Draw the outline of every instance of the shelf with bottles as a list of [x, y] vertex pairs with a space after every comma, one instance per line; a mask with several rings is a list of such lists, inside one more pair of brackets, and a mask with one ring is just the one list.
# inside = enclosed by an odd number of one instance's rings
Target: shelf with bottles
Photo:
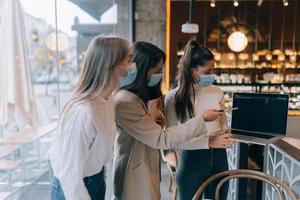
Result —
[[238, 53], [228, 52], [224, 52], [224, 48], [221, 53], [215, 49], [211, 49], [213, 52], [216, 63], [216, 67], [221, 68], [232, 68], [232, 66], [236, 66], [233, 68], [241, 68], [239, 69], [248, 68], [300, 68], [300, 52], [290, 49], [286, 49], [283, 51], [276, 49], [272, 51], [266, 49], [264, 50], [260, 50], [256, 52], [242, 52]]
[[[274, 50], [273, 52], [266, 50], [262, 50], [257, 52], [253, 54], [241, 53], [237, 54], [231, 53], [222, 53], [222, 54], [214, 52], [216, 64], [214, 69], [216, 74], [222, 79], [223, 76], [230, 76], [230, 83], [272, 83], [295, 82], [300, 82], [300, 52], [296, 52], [289, 49], [285, 50], [286, 51]], [[228, 83], [228, 80], [220, 80], [219, 83]]]
[[266, 83], [262, 82], [252, 83], [220, 83], [216, 82], [215, 85], [222, 86], [227, 86], [231, 87], [242, 86], [254, 87], [258, 87], [269, 86], [269, 87], [273, 86], [290, 87], [300, 87], [300, 82], [291, 82], [275, 83]]
[[253, 92], [270, 93], [274, 93], [289, 94], [289, 115], [294, 116], [300, 116], [300, 85], [298, 86], [287, 86], [278, 84], [268, 85], [260, 85], [260, 89], [258, 91], [257, 88], [252, 85], [231, 85], [227, 84], [229, 85], [218, 85], [223, 89], [224, 93], [225, 107], [232, 107], [233, 94], [236, 92]]
[[273, 72], [270, 72], [262, 74], [249, 74], [245, 73], [243, 74], [237, 73], [239, 74], [233, 73], [221, 73], [215, 72], [216, 74], [216, 84], [221, 85], [239, 85], [254, 86], [275, 85], [297, 86], [300, 86], [300, 72], [298, 73], [288, 74], [282, 75], [284, 74], [277, 74]]
[[237, 73], [235, 74], [243, 73], [241, 74], [250, 73], [255, 73], [259, 74], [268, 73], [274, 72], [272, 73], [280, 73], [284, 72], [286, 74], [291, 74], [300, 73], [300, 66], [296, 68], [282, 68], [264, 67], [259, 68], [257, 67], [251, 67], [253, 66], [247, 67], [231, 67], [227, 66], [229, 67], [222, 67], [224, 68], [218, 67], [216, 67], [214, 68], [215, 72], [220, 73], [228, 73], [232, 74]]

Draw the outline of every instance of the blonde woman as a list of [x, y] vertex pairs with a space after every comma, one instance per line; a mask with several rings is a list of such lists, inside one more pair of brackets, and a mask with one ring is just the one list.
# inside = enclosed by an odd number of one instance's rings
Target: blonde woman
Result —
[[102, 200], [105, 196], [105, 184], [103, 166], [109, 162], [113, 157], [113, 144], [115, 136], [115, 124], [113, 106], [111, 99], [112, 92], [119, 88], [120, 83], [127, 81], [128, 77], [134, 77], [135, 65], [131, 60], [128, 41], [115, 37], [96, 37], [89, 45], [83, 68], [73, 97], [67, 104], [63, 111], [59, 124], [57, 132], [54, 138], [53, 147], [51, 151], [51, 163], [54, 173], [54, 177], [51, 188], [51, 200]]

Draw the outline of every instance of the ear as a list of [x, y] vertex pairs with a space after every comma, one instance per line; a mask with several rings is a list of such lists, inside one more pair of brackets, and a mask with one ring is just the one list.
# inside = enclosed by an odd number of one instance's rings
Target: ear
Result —
[[147, 81], [150, 80], [151, 76], [153, 73], [153, 68], [150, 68], [147, 73]]
[[191, 69], [191, 71], [193, 82], [197, 82], [199, 79], [199, 77], [196, 71], [197, 70]]

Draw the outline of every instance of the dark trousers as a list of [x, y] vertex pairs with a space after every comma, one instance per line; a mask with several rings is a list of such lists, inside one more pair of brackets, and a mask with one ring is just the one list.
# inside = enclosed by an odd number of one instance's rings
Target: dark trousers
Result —
[[[104, 174], [104, 169], [103, 167], [102, 171], [97, 174], [94, 175], [89, 177], [85, 177], [83, 180], [86, 187], [91, 198], [91, 200], [104, 200], [105, 198], [105, 192], [106, 188]], [[51, 188], [51, 200], [66, 200], [60, 183], [59, 181], [55, 176], [52, 181]]]
[[[224, 149], [205, 149], [203, 150], [185, 150], [181, 152], [180, 161], [179, 167], [176, 175], [176, 179], [177, 183], [180, 200], [191, 200], [195, 194], [198, 189], [205, 180], [211, 176], [217, 173], [228, 170], [228, 164], [226, 150]], [[214, 199], [216, 187], [220, 180], [216, 180], [207, 187], [205, 191], [205, 198], [210, 199]], [[222, 186], [220, 196], [222, 200], [226, 200], [228, 191], [228, 182]]]

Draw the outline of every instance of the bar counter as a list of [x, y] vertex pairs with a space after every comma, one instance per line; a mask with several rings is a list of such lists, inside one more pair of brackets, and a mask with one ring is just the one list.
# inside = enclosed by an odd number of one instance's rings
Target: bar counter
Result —
[[[289, 185], [300, 199], [300, 139], [292, 137], [286, 137], [265, 146], [264, 151], [264, 164], [263, 171], [268, 174], [278, 178], [282, 180]], [[239, 143], [227, 150], [228, 156], [229, 168], [231, 169], [244, 168], [248, 168], [247, 159], [244, 158], [246, 157], [239, 154], [241, 150], [245, 144]], [[236, 180], [231, 180], [229, 188], [229, 199], [234, 200], [240, 199], [243, 197], [241, 193], [245, 193], [244, 182], [242, 183]], [[264, 185], [263, 188], [262, 199], [266, 200], [270, 200], [277, 199], [277, 195], [272, 191], [271, 187]], [[300, 134], [300, 122], [298, 126], [299, 136]]]

